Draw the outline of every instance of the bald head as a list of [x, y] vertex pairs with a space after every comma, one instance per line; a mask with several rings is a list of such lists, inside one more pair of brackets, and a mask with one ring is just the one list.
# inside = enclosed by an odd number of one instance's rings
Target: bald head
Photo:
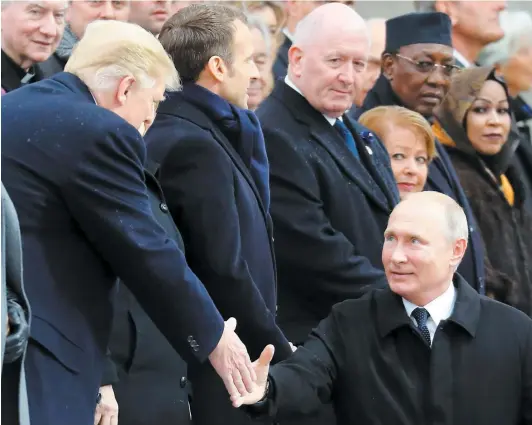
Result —
[[450, 240], [465, 239], [467, 242], [469, 233], [467, 219], [463, 209], [458, 203], [448, 196], [438, 192], [428, 191], [413, 193], [397, 205], [394, 211], [399, 210], [403, 211], [407, 209], [412, 212], [417, 211], [417, 214], [421, 214], [428, 218], [441, 221]]
[[362, 18], [353, 8], [341, 3], [333, 2], [321, 6], [315, 9], [298, 23], [294, 36], [294, 44], [302, 48], [309, 45], [313, 45], [317, 43], [327, 43], [331, 36], [337, 35], [342, 32], [346, 31], [350, 33], [357, 32], [363, 32], [367, 37], [367, 28], [365, 22]]
[[468, 229], [466, 217], [461, 207], [451, 197], [435, 192], [421, 192], [413, 194], [398, 204], [391, 214], [385, 234], [382, 256], [382, 260], [389, 285], [392, 291], [418, 306], [424, 306], [443, 294], [448, 288], [467, 248]]

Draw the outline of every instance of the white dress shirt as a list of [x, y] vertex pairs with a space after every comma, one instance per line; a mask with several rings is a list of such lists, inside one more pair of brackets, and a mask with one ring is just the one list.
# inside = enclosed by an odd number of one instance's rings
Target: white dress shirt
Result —
[[[440, 322], [449, 318], [453, 312], [456, 296], [456, 291], [452, 281], [447, 290], [441, 295], [423, 307], [428, 311], [429, 315], [426, 325], [430, 333], [431, 343], [434, 339], [434, 336]], [[412, 313], [416, 308], [421, 307], [414, 304], [403, 298], [403, 303], [408, 315], [417, 327], [417, 323], [414, 317], [412, 317]]]
[[[303, 96], [303, 94], [301, 92], [290, 79], [287, 75], [284, 80], [284, 81], [286, 84], [287, 85], [298, 93]], [[324, 117], [333, 127], [337, 119], [342, 120], [343, 122], [342, 117], [336, 118], [332, 118], [325, 115], [323, 115]]]
[[456, 50], [454, 50], [453, 55], [455, 59], [461, 63], [464, 67], [465, 68], [470, 68], [472, 65], [463, 55]]
[[294, 39], [293, 34], [290, 33], [287, 28], [283, 28], [282, 32], [288, 39], [289, 40], [293, 43]]

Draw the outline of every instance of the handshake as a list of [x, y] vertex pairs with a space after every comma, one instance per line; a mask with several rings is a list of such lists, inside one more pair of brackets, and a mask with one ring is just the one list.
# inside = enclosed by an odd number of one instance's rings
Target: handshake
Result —
[[[266, 346], [258, 359], [252, 363], [250, 359], [245, 346], [235, 332], [237, 322], [233, 317], [225, 322], [225, 327], [221, 338], [217, 346], [209, 356], [210, 362], [218, 374], [222, 378], [234, 407], [239, 407], [244, 404], [249, 405], [256, 403], [264, 397], [266, 391], [266, 387], [270, 363], [273, 357], [275, 349], [273, 345]], [[293, 352], [297, 348], [291, 343], [290, 343]]]

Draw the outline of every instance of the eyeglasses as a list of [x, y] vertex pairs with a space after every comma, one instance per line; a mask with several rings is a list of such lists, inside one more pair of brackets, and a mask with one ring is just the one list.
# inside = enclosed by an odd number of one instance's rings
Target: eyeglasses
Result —
[[419, 72], [429, 74], [433, 72], [437, 68], [441, 68], [444, 75], [449, 77], [453, 75], [457, 71], [461, 68], [455, 65], [449, 64], [442, 65], [434, 63], [435, 62], [425, 60], [421, 61], [416, 61], [410, 58], [403, 56], [397, 53], [396, 56], [402, 59], [406, 60], [414, 65]]

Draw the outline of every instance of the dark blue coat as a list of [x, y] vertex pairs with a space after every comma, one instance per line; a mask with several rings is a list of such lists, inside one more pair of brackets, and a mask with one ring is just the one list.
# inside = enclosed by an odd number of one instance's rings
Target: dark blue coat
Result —
[[28, 391], [33, 424], [92, 425], [95, 402], [102, 376], [102, 367], [110, 332], [116, 277], [121, 277], [166, 337], [185, 360], [204, 361], [218, 342], [223, 330], [223, 321], [202, 284], [187, 266], [182, 252], [153, 217], [144, 179], [145, 144], [136, 129], [114, 113], [95, 105], [92, 95], [83, 82], [71, 74], [64, 73], [10, 93], [2, 97], [2, 179], [19, 213], [23, 241], [26, 289], [33, 309], [32, 331], [27, 359]]
[[303, 342], [312, 328], [328, 315], [333, 305], [346, 299], [358, 298], [371, 288], [387, 286], [381, 258], [382, 246], [389, 215], [399, 199], [388, 156], [380, 141], [370, 135], [364, 127], [344, 116], [344, 121], [353, 134], [361, 159], [356, 160], [338, 131], [297, 92], [280, 81], [270, 96], [260, 107], [258, 113], [264, 131], [270, 164], [271, 212], [275, 228], [275, 245], [279, 274], [279, 324], [293, 342]]
[[[276, 346], [275, 361], [284, 359], [292, 354], [287, 340], [277, 325], [275, 317], [277, 300], [276, 287], [276, 268], [273, 248], [271, 219], [262, 202], [255, 182], [249, 170], [233, 145], [237, 141], [228, 139], [209, 114], [209, 108], [202, 108], [185, 99], [179, 92], [171, 95], [159, 108], [156, 120], [146, 135], [149, 159], [159, 165], [157, 176], [175, 222], [183, 237], [187, 261], [192, 269], [205, 284], [223, 318], [236, 317], [239, 336], [247, 347], [252, 359], [257, 358], [268, 343]], [[207, 367], [199, 367], [190, 362], [189, 377], [193, 386], [192, 416], [196, 425], [239, 424], [252, 422], [243, 412], [232, 408], [220, 379]]]

